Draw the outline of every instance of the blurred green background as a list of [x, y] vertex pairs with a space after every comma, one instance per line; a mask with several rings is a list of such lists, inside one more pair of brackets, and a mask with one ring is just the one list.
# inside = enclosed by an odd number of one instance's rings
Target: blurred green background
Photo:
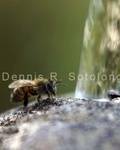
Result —
[[[12, 90], [8, 89], [8, 85], [12, 82], [11, 75], [16, 74], [16, 75], [23, 74], [25, 75], [32, 74], [34, 78], [35, 71], [37, 75], [42, 73], [44, 77], [49, 77], [50, 72], [55, 72], [58, 74], [57, 78], [62, 80], [68, 87], [58, 86], [58, 94], [73, 92], [75, 89], [77, 79], [72, 82], [68, 79], [69, 72], [73, 72], [77, 75], [79, 67], [80, 57], [80, 51], [82, 47], [83, 36], [85, 21], [87, 16], [88, 10], [88, 5], [89, 1], [81, 0], [31, 0], [27, 1], [23, 0], [1, 0], [0, 3], [0, 58], [0, 112], [4, 111], [16, 105], [10, 103], [9, 98]], [[9, 73], [9, 80], [3, 81], [2, 73], [5, 72]]]

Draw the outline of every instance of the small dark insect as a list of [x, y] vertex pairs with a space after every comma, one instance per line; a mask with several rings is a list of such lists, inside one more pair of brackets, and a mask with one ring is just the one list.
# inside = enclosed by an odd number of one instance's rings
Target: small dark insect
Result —
[[56, 87], [57, 84], [61, 84], [61, 82], [57, 82], [53, 80], [47, 79], [42, 79], [36, 78], [36, 79], [32, 81], [30, 80], [18, 80], [11, 83], [8, 87], [12, 89], [14, 89], [12, 93], [11, 92], [10, 101], [13, 102], [19, 102], [24, 101], [23, 103], [25, 108], [28, 104], [28, 99], [34, 96], [38, 96], [37, 99], [38, 102], [40, 102], [41, 98], [42, 95], [46, 95], [50, 98], [51, 98], [56, 95], [57, 88]]
[[112, 91], [109, 91], [107, 94], [110, 100], [112, 100], [112, 99], [120, 97], [120, 94]]

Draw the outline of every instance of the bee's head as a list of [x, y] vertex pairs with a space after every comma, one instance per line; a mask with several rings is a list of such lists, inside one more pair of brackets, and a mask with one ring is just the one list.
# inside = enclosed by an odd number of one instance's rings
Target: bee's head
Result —
[[54, 95], [55, 97], [57, 89], [56, 86], [56, 82], [52, 80], [49, 80], [48, 84], [47, 82], [47, 87], [48, 91]]
[[57, 90], [57, 85], [60, 85], [67, 86], [61, 82], [63, 81], [58, 81], [50, 80], [50, 78], [48, 84], [47, 82], [47, 87], [48, 91], [54, 95], [55, 97]]

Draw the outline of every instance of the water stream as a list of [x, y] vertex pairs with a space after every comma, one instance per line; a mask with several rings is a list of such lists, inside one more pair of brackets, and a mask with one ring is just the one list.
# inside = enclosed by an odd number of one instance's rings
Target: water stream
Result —
[[106, 98], [108, 90], [115, 90], [120, 91], [120, 0], [90, 0], [88, 15], [85, 26], [83, 45], [80, 56], [81, 56], [80, 63], [80, 65], [77, 84], [75, 93], [75, 97], [90, 98], [96, 99], [101, 98]]

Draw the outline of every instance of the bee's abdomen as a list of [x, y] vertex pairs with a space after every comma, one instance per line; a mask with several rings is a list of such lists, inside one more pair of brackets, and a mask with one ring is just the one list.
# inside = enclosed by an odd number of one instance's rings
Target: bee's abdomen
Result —
[[35, 95], [36, 95], [36, 93], [33, 88], [34, 87], [27, 86], [25, 87], [19, 87], [15, 89], [14, 90], [11, 94], [11, 98], [10, 101], [13, 102], [20, 102], [24, 100], [25, 95], [26, 91], [29, 99], [31, 97]]
[[19, 102], [23, 100], [24, 98], [25, 93], [20, 89], [22, 88], [16, 88], [16, 90], [15, 88], [11, 94], [11, 96], [10, 101], [13, 102]]

